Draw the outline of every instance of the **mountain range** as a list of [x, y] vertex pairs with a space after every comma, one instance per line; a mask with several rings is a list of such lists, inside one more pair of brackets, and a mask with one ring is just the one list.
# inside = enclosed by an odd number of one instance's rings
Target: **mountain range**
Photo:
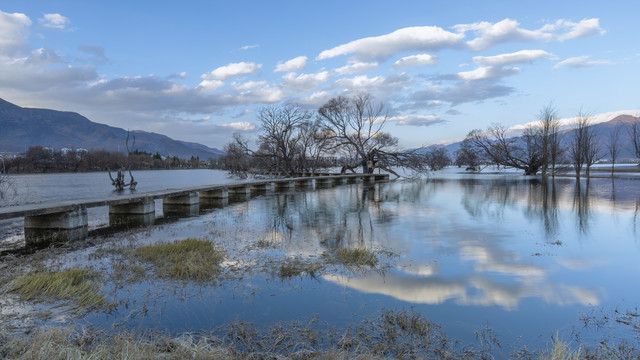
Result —
[[[115, 151], [126, 151], [127, 130], [94, 122], [75, 112], [66, 112], [46, 109], [24, 108], [0, 99], [0, 152], [12, 152], [17, 153], [24, 152], [31, 146], [38, 146], [51, 147], [58, 150], [62, 148], [89, 149]], [[130, 131], [135, 137], [135, 149], [153, 154], [158, 153], [163, 156], [175, 156], [182, 158], [199, 157], [202, 161], [224, 155], [223, 151], [200, 144], [176, 140], [160, 134], [138, 130]]]
[[[607, 149], [607, 145], [609, 141], [609, 136], [616, 126], [621, 126], [621, 130], [619, 134], [618, 144], [620, 149], [616, 162], [637, 161], [629, 134], [627, 125], [635, 121], [640, 121], [640, 117], [636, 117], [629, 115], [618, 115], [608, 121], [598, 123], [590, 126], [599, 142], [600, 154], [603, 160], [609, 160], [610, 156]], [[456, 151], [460, 148], [462, 141], [444, 145], [434, 145], [428, 146], [418, 149], [418, 153], [423, 153], [435, 147], [443, 147], [454, 160]], [[574, 130], [570, 128], [561, 131], [560, 136], [561, 145], [566, 147], [571, 141], [574, 135]]]

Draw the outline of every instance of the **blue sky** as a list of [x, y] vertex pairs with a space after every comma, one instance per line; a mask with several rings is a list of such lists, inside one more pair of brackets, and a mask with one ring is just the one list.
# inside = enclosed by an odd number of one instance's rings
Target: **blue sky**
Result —
[[271, 104], [298, 103], [314, 111], [333, 96], [367, 92], [386, 105], [390, 120], [385, 130], [398, 137], [403, 147], [413, 147], [462, 138], [473, 128], [485, 128], [495, 122], [511, 127], [536, 120], [539, 110], [552, 101], [562, 117], [573, 117], [580, 111], [596, 114], [625, 110], [634, 115], [640, 113], [640, 30], [637, 24], [639, 1], [194, 1], [4, 1], [0, 3], [0, 98], [27, 107], [42, 107], [79, 112], [94, 121], [124, 128], [157, 132], [178, 139], [222, 148], [235, 130], [252, 139], [258, 134], [257, 110]]

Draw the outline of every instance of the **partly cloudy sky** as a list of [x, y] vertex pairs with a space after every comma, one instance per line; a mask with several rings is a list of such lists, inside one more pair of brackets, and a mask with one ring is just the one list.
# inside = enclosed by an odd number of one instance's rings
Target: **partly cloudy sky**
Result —
[[639, 1], [451, 1], [443, 2], [421, 1], [245, 1], [82, 1], [6, 0], [0, 3], [0, 98], [25, 107], [39, 107], [78, 112], [93, 120], [115, 126], [163, 133], [174, 138], [222, 148], [235, 130], [253, 139], [257, 134], [256, 114], [261, 107], [272, 104], [298, 103], [314, 111], [332, 97], [367, 92], [386, 105], [390, 119], [386, 130], [399, 138], [402, 147], [415, 147], [464, 137], [469, 130], [486, 127], [496, 122], [512, 127], [533, 121], [541, 108], [553, 101], [562, 117], [570, 117], [581, 111], [597, 114], [640, 108], [640, 29], [635, 22], [640, 10]]

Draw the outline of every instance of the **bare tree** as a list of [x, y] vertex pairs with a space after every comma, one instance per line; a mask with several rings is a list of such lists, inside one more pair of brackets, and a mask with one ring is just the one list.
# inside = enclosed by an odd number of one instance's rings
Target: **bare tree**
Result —
[[[6, 201], [11, 202], [12, 197], [16, 196], [16, 191], [14, 187], [14, 183], [13, 180], [7, 173], [3, 156], [0, 154], [0, 206], [4, 206]], [[9, 194], [13, 191], [13, 196]]]
[[300, 128], [310, 120], [312, 114], [298, 105], [274, 106], [263, 107], [259, 113], [258, 118], [261, 123], [261, 128], [263, 132], [258, 141], [260, 151], [258, 155], [272, 159], [271, 160], [272, 171], [284, 172], [290, 175], [298, 172], [296, 160], [301, 158], [301, 148], [303, 139], [300, 135]]
[[558, 113], [553, 104], [554, 103], [550, 103], [542, 108], [538, 116], [539, 122], [539, 127], [541, 130], [542, 165], [541, 171], [543, 176], [547, 174], [549, 167], [551, 167], [551, 173], [555, 175], [555, 167], [558, 160], [562, 153], [562, 148], [560, 142], [560, 138]]
[[331, 142], [331, 133], [322, 128], [322, 121], [319, 117], [315, 119], [307, 121], [302, 124], [299, 129], [300, 165], [305, 171], [308, 170], [312, 173], [315, 173], [319, 166], [321, 166], [321, 158], [326, 155], [330, 154]]
[[225, 167], [231, 174], [245, 179], [248, 175], [250, 163], [250, 156], [251, 152], [248, 147], [248, 142], [236, 131], [232, 136], [232, 140], [223, 147], [226, 154], [224, 159]]
[[584, 169], [587, 177], [589, 177], [590, 167], [601, 158], [601, 154], [600, 147], [597, 141], [596, 135], [592, 127], [590, 116], [580, 112], [576, 118], [571, 137], [569, 151], [569, 156], [574, 168], [577, 178], [580, 178], [582, 169]]
[[477, 130], [473, 130], [468, 134], [466, 138], [475, 149], [475, 151], [482, 153], [488, 159], [495, 164], [524, 170], [525, 175], [535, 175], [542, 166], [543, 162], [541, 138], [541, 132], [539, 128], [533, 127], [527, 127], [520, 138], [512, 137], [507, 137], [507, 128], [498, 124], [494, 124], [485, 131]]
[[608, 141], [606, 145], [607, 146], [608, 154], [610, 155], [612, 164], [611, 167], [611, 175], [613, 178], [614, 172], [614, 167], [619, 154], [621, 150], [620, 145], [620, 134], [622, 130], [622, 126], [620, 124], [616, 124], [614, 128], [610, 132], [608, 136]]
[[[116, 190], [120, 191], [128, 186], [131, 190], [135, 190], [137, 183], [134, 178], [131, 171], [131, 162], [130, 157], [135, 147], [135, 135], [132, 136], [133, 140], [132, 146], [129, 148], [129, 141], [130, 133], [128, 130], [127, 133], [126, 142], [127, 156], [126, 160], [127, 164], [121, 164], [119, 169], [117, 171], [115, 180], [112, 176], [108, 167], [107, 170], [111, 181]], [[128, 184], [125, 181], [123, 172], [125, 171], [125, 166], [130, 176], [130, 180]]]
[[632, 121], [628, 123], [627, 131], [630, 138], [633, 151], [636, 158], [640, 159], [640, 117], [635, 117]]
[[429, 150], [425, 153], [425, 160], [427, 164], [431, 171], [437, 171], [442, 169], [451, 164], [451, 159], [448, 154], [444, 147], [437, 147]]
[[[382, 131], [389, 118], [382, 103], [375, 102], [370, 94], [360, 94], [350, 97], [338, 97], [331, 99], [317, 111], [324, 124], [324, 127], [332, 144], [330, 150], [340, 152], [355, 159], [359, 158], [365, 162], [400, 177], [393, 167], [401, 167], [416, 172], [423, 172], [427, 171], [422, 157], [414, 151], [397, 151], [398, 139]], [[358, 164], [351, 164], [348, 168], [356, 168]]]
[[479, 154], [476, 150], [472, 143], [470, 138], [468, 137], [462, 141], [461, 146], [456, 152], [456, 157], [454, 162], [456, 166], [460, 167], [465, 166], [465, 170], [475, 171], [479, 171], [482, 160]]

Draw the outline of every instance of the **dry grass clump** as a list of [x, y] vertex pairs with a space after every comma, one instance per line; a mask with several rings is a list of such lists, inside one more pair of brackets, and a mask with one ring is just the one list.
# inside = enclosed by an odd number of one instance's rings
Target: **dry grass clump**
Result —
[[230, 355], [228, 349], [210, 341], [206, 338], [197, 339], [190, 336], [184, 336], [176, 338], [141, 336], [125, 332], [114, 335], [108, 335], [76, 330], [70, 327], [52, 327], [41, 329], [25, 337], [16, 337], [0, 336], [0, 357], [9, 359], [34, 360], [38, 359], [57, 360], [76, 360], [89, 359], [102, 360], [113, 359], [117, 360], [156, 359], [235, 359], [238, 358]]
[[554, 346], [551, 351], [547, 351], [540, 356], [539, 360], [579, 360], [584, 358], [582, 352], [582, 348], [577, 349], [579, 350], [573, 351], [571, 350], [568, 344], [560, 340], [556, 334], [554, 341]]
[[125, 331], [112, 334], [94, 332], [90, 330], [67, 327], [42, 328], [26, 336], [16, 336], [0, 331], [0, 358], [29, 360], [34, 359], [60, 360], [65, 359], [230, 359], [430, 359], [448, 360], [459, 359], [478, 360], [504, 358], [526, 360], [637, 359], [640, 355], [637, 349], [627, 344], [608, 345], [601, 341], [598, 348], [589, 350], [581, 347], [576, 352], [556, 337], [552, 349], [548, 351], [517, 351], [509, 354], [475, 349], [469, 344], [462, 344], [446, 336], [439, 326], [413, 311], [397, 310], [385, 310], [377, 317], [353, 324], [344, 331], [328, 330], [316, 321], [278, 323], [266, 329], [260, 329], [247, 322], [235, 321], [220, 327], [213, 333], [194, 336], [190, 334], [174, 337], [158, 334], [142, 334]]
[[219, 272], [219, 265], [224, 259], [224, 253], [221, 249], [216, 249], [210, 241], [189, 238], [185, 240], [172, 243], [165, 243], [154, 245], [141, 247], [134, 250], [134, 254], [142, 260], [150, 262], [155, 265], [161, 275], [175, 279], [205, 281], [214, 280], [217, 276]]
[[114, 306], [100, 293], [100, 287], [94, 280], [99, 276], [95, 272], [84, 269], [73, 268], [60, 271], [38, 271], [20, 276], [8, 284], [9, 291], [17, 294], [24, 300], [53, 301], [74, 301], [78, 305], [77, 310], [88, 309], [108, 308]]
[[373, 267], [378, 266], [379, 260], [375, 253], [371, 250], [366, 248], [355, 248], [351, 249], [347, 248], [339, 248], [335, 253], [336, 263], [346, 266], [365, 267]]

